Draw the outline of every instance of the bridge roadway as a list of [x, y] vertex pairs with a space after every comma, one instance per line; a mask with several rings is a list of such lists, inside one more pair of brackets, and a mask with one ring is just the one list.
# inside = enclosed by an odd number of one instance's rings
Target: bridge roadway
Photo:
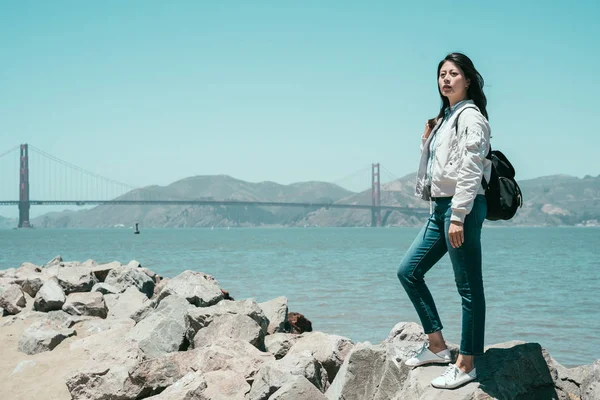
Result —
[[[380, 206], [349, 204], [325, 203], [305, 203], [283, 202], [269, 202], [247, 201], [223, 200], [30, 200], [29, 205], [76, 205], [80, 206], [85, 205], [171, 205], [175, 206], [182, 205], [214, 205], [237, 206], [262, 206], [291, 207], [318, 208], [362, 209], [369, 210], [375, 209], [422, 214], [421, 213], [429, 214], [429, 209], [422, 208], [391, 206]], [[0, 200], [0, 206], [10, 206], [19, 205], [19, 201], [4, 201]]]

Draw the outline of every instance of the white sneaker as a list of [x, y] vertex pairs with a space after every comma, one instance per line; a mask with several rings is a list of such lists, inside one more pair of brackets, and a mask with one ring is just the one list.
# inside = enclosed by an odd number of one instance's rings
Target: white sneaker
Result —
[[418, 351], [416, 355], [406, 361], [405, 363], [407, 366], [414, 367], [423, 365], [428, 364], [447, 364], [451, 362], [451, 354], [449, 349], [442, 350], [441, 352], [435, 353], [429, 350], [428, 345], [424, 344], [422, 348]]
[[468, 373], [466, 373], [461, 370], [454, 364], [449, 366], [443, 374], [437, 378], [436, 378], [430, 383], [433, 387], [441, 389], [452, 389], [474, 380], [475, 380], [477, 376], [475, 367]]

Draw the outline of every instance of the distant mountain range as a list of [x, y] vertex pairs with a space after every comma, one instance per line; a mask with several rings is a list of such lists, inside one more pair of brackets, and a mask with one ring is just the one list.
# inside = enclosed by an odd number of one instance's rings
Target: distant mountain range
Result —
[[[137, 222], [143, 227], [304, 226], [369, 226], [371, 221], [370, 210], [340, 209], [315, 209], [288, 207], [162, 206], [141, 206], [99, 206], [86, 210], [49, 213], [34, 219], [32, 223], [35, 227], [60, 228], [88, 228], [131, 227]], [[202, 199], [289, 202], [328, 202], [344, 204], [371, 204], [371, 190], [355, 193], [330, 183], [320, 182], [306, 182], [283, 185], [272, 182], [250, 183], [224, 175], [188, 177], [166, 186], [153, 186], [129, 192], [120, 198], [145, 200], [164, 199], [178, 200], [185, 199]], [[513, 220], [504, 222], [486, 222], [486, 224], [500, 226], [600, 226], [600, 175], [596, 177], [587, 176], [582, 179], [564, 175], [556, 175], [519, 181], [526, 202]], [[382, 204], [409, 207], [427, 208], [429, 204], [414, 197], [414, 187], [415, 173], [382, 185]], [[424, 218], [414, 213], [399, 213], [395, 211], [388, 215], [381, 213], [386, 226], [417, 226], [423, 223]], [[17, 221], [0, 218], [0, 227], [10, 224], [14, 225]]]

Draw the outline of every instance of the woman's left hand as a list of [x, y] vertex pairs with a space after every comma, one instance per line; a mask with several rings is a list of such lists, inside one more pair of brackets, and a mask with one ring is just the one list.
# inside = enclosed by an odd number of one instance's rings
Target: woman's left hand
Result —
[[455, 221], [452, 221], [449, 230], [448, 234], [449, 240], [453, 248], [457, 248], [461, 246], [464, 242], [464, 234], [463, 223]]

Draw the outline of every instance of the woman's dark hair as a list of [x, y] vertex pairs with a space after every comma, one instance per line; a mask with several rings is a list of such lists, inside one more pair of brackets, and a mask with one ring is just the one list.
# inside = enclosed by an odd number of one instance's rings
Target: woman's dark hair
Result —
[[[466, 79], [470, 81], [467, 91], [467, 97], [472, 100], [479, 109], [486, 119], [488, 119], [487, 107], [487, 100], [485, 95], [483, 92], [484, 80], [480, 73], [476, 70], [472, 61], [465, 55], [461, 53], [450, 53], [439, 64], [437, 70], [437, 78], [444, 63], [447, 61], [451, 62], [461, 69]], [[439, 119], [444, 116], [444, 110], [449, 106], [449, 102], [448, 98], [442, 95], [438, 84], [438, 90], [442, 101], [442, 105], [439, 113], [437, 117]]]

